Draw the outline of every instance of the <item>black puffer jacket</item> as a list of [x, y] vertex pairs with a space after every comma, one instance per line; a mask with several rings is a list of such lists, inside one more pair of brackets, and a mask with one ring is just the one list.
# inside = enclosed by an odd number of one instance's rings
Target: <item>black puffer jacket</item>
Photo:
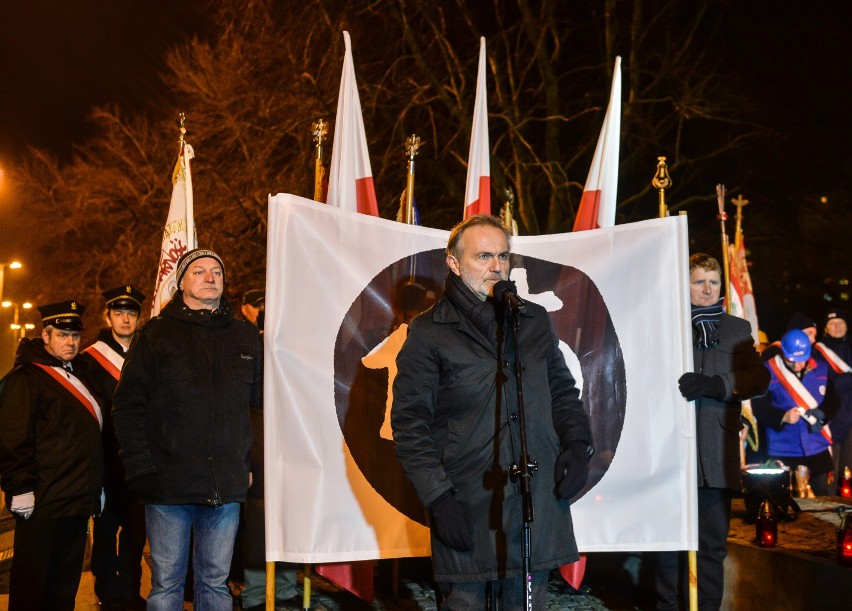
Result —
[[[13, 496], [33, 491], [35, 495], [35, 512], [44, 517], [86, 516], [99, 512], [103, 460], [99, 422], [65, 387], [36, 365], [62, 366], [62, 362], [48, 353], [41, 338], [23, 339], [19, 345], [14, 369], [0, 381], [0, 480], [9, 507]], [[75, 374], [91, 391], [93, 387], [87, 378], [78, 357], [71, 362]]]
[[204, 504], [215, 505], [245, 500], [249, 482], [249, 452], [253, 441], [248, 406], [260, 404], [262, 357], [260, 337], [257, 329], [247, 322], [234, 319], [232, 310], [224, 299], [216, 311], [192, 310], [184, 304], [182, 294], [179, 290], [157, 317], [149, 321], [137, 334], [129, 351], [113, 401], [113, 418], [128, 481], [156, 472], [159, 492], [144, 501], [161, 504]]

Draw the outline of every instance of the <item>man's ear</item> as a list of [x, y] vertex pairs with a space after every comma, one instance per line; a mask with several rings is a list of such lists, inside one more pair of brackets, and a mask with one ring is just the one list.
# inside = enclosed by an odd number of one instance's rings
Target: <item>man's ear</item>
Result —
[[456, 257], [449, 253], [446, 258], [446, 263], [449, 268], [452, 272], [458, 276], [460, 276], [460, 269]]

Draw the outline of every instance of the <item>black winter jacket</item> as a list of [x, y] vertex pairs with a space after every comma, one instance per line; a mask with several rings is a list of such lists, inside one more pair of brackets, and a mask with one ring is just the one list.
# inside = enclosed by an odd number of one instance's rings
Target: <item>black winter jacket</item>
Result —
[[[15, 367], [0, 381], [0, 483], [6, 495], [6, 505], [10, 507], [13, 496], [33, 491], [35, 496], [35, 514], [49, 518], [83, 516], [99, 513], [103, 458], [100, 437], [101, 433], [99, 421], [65, 387], [35, 364], [62, 367], [62, 362], [48, 353], [41, 338], [22, 340], [17, 351]], [[84, 383], [96, 399], [100, 401], [77, 356], [71, 363], [74, 375]]]
[[248, 406], [260, 404], [262, 365], [261, 341], [257, 328], [244, 321], [234, 319], [232, 310], [224, 298], [216, 311], [192, 310], [184, 304], [182, 292], [178, 291], [157, 317], [149, 321], [136, 335], [127, 356], [113, 400], [113, 419], [128, 480], [156, 473], [159, 491], [145, 502], [160, 504], [201, 504], [216, 505], [245, 500], [249, 482], [249, 454], [253, 439]]

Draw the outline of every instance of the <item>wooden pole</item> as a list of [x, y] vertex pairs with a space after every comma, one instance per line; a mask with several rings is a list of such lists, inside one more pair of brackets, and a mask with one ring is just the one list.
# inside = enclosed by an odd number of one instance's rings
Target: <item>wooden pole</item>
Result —
[[[668, 209], [665, 199], [665, 190], [671, 188], [672, 184], [665, 161], [667, 157], [661, 156], [658, 159], [657, 172], [652, 181], [652, 186], [659, 190], [659, 218], [665, 218], [668, 214]], [[689, 607], [690, 611], [698, 611], [698, 588], [697, 565], [697, 554], [696, 550], [687, 550], [688, 562], [688, 573]]]
[[717, 216], [720, 222], [721, 240], [723, 256], [724, 283], [725, 297], [725, 310], [729, 315], [731, 311], [730, 282], [730, 270], [729, 239], [726, 230], [726, 226], [727, 214], [724, 209], [725, 201], [725, 187], [721, 184], [717, 184], [716, 189], [719, 212]]

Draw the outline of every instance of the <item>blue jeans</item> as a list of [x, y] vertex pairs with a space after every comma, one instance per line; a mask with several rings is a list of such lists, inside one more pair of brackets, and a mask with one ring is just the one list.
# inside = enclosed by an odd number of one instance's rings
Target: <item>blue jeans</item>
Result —
[[167, 611], [180, 611], [183, 607], [183, 593], [189, 554], [190, 532], [193, 536], [194, 604], [195, 611], [232, 611], [233, 603], [227, 582], [239, 518], [239, 503], [230, 503], [216, 507], [203, 505], [145, 505], [146, 524], [153, 563], [152, 570], [152, 588], [147, 601], [148, 609]]

